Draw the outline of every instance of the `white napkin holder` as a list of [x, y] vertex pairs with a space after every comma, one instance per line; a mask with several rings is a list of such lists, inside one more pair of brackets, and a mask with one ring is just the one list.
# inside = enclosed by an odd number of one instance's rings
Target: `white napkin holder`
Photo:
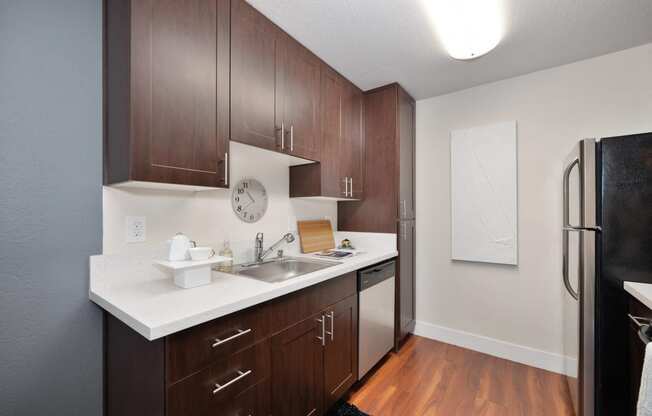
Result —
[[181, 288], [192, 288], [212, 283], [212, 265], [222, 262], [232, 260], [230, 257], [214, 256], [206, 260], [196, 261], [188, 260], [182, 261], [154, 260], [155, 263], [168, 269], [172, 270], [174, 283]]

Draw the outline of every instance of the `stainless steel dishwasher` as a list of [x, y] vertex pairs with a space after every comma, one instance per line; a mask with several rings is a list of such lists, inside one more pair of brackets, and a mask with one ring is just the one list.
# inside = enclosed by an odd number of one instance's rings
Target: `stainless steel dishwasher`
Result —
[[395, 321], [395, 261], [390, 261], [359, 271], [358, 276], [359, 304], [359, 364], [358, 379], [360, 379], [393, 348], [395, 335], [394, 327]]

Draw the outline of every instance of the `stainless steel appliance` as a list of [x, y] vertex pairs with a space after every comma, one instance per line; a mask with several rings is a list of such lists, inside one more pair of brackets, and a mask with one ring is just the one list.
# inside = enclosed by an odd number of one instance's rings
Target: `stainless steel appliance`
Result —
[[564, 351], [567, 358], [566, 376], [576, 416], [627, 414], [629, 396], [627, 367], [627, 298], [622, 286], [624, 280], [652, 283], [652, 155], [652, 133], [619, 137], [581, 140], [567, 158], [563, 172], [562, 278], [566, 291], [563, 307], [564, 321]]
[[358, 379], [360, 379], [394, 347], [395, 326], [395, 261], [390, 261], [358, 272], [359, 304], [359, 364]]

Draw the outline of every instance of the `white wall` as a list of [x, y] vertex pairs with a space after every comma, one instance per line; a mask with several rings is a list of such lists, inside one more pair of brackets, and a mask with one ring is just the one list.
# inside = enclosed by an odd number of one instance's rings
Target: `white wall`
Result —
[[[269, 197], [268, 209], [264, 217], [254, 224], [245, 223], [236, 217], [232, 210], [230, 201], [231, 191], [226, 189], [193, 193], [189, 192], [133, 189], [128, 190], [104, 186], [103, 197], [103, 242], [104, 254], [111, 254], [135, 251], [153, 246], [161, 246], [164, 241], [180, 231], [199, 243], [211, 245], [218, 251], [224, 239], [230, 240], [236, 253], [245, 250], [252, 251], [256, 232], [265, 232], [266, 245], [278, 239], [285, 233], [296, 230], [296, 220], [330, 218], [333, 228], [337, 227], [337, 204], [332, 201], [297, 200], [289, 198], [289, 170], [286, 156], [233, 142], [230, 149], [231, 175], [231, 184], [245, 177], [252, 177], [259, 180], [266, 187]], [[145, 216], [147, 221], [147, 243], [125, 243], [126, 216]]]
[[[464, 343], [492, 352], [511, 351], [517, 360], [554, 369], [558, 367], [562, 346], [561, 216], [561, 171], [564, 158], [578, 140], [587, 137], [600, 137], [652, 131], [652, 43], [644, 46], [584, 61], [417, 102], [416, 202], [417, 218], [417, 332]], [[518, 121], [519, 267], [451, 261], [450, 164], [450, 130], [510, 120]], [[518, 346], [530, 347], [550, 354], [524, 349]], [[479, 334], [492, 339], [473, 337]], [[535, 362], [539, 359], [550, 363]]]

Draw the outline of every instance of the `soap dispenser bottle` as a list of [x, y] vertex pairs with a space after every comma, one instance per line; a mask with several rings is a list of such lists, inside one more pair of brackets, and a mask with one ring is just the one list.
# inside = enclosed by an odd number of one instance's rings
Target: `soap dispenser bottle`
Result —
[[226, 257], [230, 258], [230, 260], [222, 261], [224, 262], [219, 263], [217, 269], [222, 272], [231, 272], [233, 265], [233, 253], [230, 247], [229, 241], [225, 240], [222, 248], [219, 253], [219, 256]]

